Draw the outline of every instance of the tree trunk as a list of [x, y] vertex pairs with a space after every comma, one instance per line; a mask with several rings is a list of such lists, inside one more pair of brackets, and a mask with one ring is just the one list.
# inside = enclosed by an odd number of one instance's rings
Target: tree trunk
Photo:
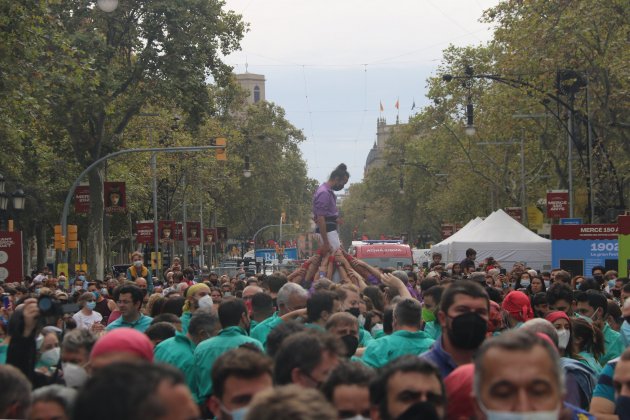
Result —
[[37, 262], [36, 267], [40, 268], [46, 265], [47, 248], [46, 237], [46, 225], [42, 223], [37, 223], [35, 227], [36, 248]]
[[90, 205], [88, 238], [87, 257], [88, 269], [91, 279], [104, 279], [104, 249], [103, 228], [104, 206], [103, 186], [104, 174], [104, 168], [99, 165], [88, 173], [90, 192]]

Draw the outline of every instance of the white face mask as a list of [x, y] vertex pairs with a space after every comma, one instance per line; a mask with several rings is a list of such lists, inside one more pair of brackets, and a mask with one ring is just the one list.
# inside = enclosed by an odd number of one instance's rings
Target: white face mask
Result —
[[204, 296], [197, 301], [199, 309], [211, 309], [213, 306], [213, 301], [210, 295], [205, 295], [207, 296]]
[[514, 412], [511, 412], [494, 410], [490, 410], [485, 407], [483, 403], [479, 399], [479, 405], [488, 420], [558, 420], [560, 412], [560, 407], [554, 410], [546, 411]]
[[82, 366], [72, 363], [62, 363], [63, 378], [67, 386], [73, 388], [77, 388], [82, 387], [87, 380], [88, 376], [86, 370]]
[[355, 416], [342, 419], [343, 420], [370, 420], [370, 419], [359, 414], [355, 415]]
[[60, 357], [60, 350], [59, 346], [54, 348], [46, 351], [42, 353], [40, 358], [40, 362], [49, 367], [56, 366], [59, 361]]
[[133, 262], [134, 266], [139, 268], [140, 267], [143, 265], [141, 260], [138, 260]]
[[568, 344], [571, 334], [569, 330], [564, 329], [562, 330], [557, 331], [558, 335], [558, 346], [561, 350], [565, 350], [567, 348]]

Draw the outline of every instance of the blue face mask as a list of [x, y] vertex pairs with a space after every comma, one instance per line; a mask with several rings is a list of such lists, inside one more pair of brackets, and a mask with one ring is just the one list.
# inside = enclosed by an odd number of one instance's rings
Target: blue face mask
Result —
[[608, 281], [608, 287], [611, 289], [615, 287], [616, 281], [615, 279], [612, 279]]
[[84, 281], [86, 280], [86, 277], [82, 275], [78, 277], [79, 280]]
[[96, 300], [97, 299], [100, 297], [100, 293], [96, 291], [92, 292]]
[[86, 307], [91, 310], [94, 310], [96, 305], [96, 302], [92, 301], [88, 301], [90, 302], [86, 302]]

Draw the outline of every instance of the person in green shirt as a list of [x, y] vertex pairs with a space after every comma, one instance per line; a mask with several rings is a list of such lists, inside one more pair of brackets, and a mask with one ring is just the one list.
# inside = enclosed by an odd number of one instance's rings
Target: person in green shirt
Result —
[[195, 311], [199, 309], [210, 310], [213, 308], [213, 302], [210, 295], [211, 293], [210, 287], [203, 283], [197, 283], [185, 290], [186, 300], [182, 309], [182, 316], [180, 317], [182, 326], [182, 332], [186, 335], [191, 318]]
[[335, 313], [339, 312], [341, 304], [337, 294], [327, 290], [324, 290], [313, 293], [307, 302], [307, 320], [306, 327], [315, 329], [321, 331], [325, 330], [327, 320]]
[[423, 298], [422, 317], [424, 324], [424, 332], [431, 338], [435, 340], [441, 335], [442, 329], [436, 318], [444, 288], [441, 286], [433, 286], [427, 290], [423, 290]]
[[191, 390], [195, 385], [195, 375], [196, 367], [194, 363], [194, 350], [198, 344], [216, 335], [220, 327], [217, 315], [206, 310], [199, 310], [191, 317], [189, 328], [187, 333], [177, 332], [175, 336], [164, 341], [157, 345], [154, 350], [154, 361], [166, 363], [174, 366], [181, 370], [185, 377], [187, 384]]
[[278, 290], [277, 301], [278, 311], [268, 318], [258, 324], [251, 332], [251, 337], [259, 341], [264, 346], [269, 332], [283, 321], [282, 317], [292, 312], [305, 308], [308, 297], [308, 292], [298, 284], [294, 283], [287, 283]]
[[595, 290], [588, 290], [585, 292], [577, 292], [574, 294], [577, 304], [576, 309], [577, 315], [581, 318], [591, 322], [603, 332], [605, 344], [605, 354], [598, 360], [602, 368], [608, 362], [620, 356], [625, 348], [620, 333], [613, 330], [608, 326], [606, 322], [608, 302], [602, 292]]
[[140, 288], [134, 285], [123, 285], [116, 291], [115, 296], [121, 316], [106, 327], [107, 332], [119, 328], [131, 328], [143, 333], [151, 324], [152, 318], [141, 313], [141, 306], [143, 301], [144, 295]]
[[247, 344], [253, 345], [263, 351], [263, 345], [257, 340], [248, 336], [247, 332], [250, 322], [247, 309], [244, 303], [241, 299], [233, 298], [235, 299], [223, 299], [218, 310], [218, 316], [223, 329], [219, 332], [217, 336], [204, 341], [197, 346], [194, 352], [194, 366], [196, 366], [195, 379], [195, 383], [193, 389], [193, 394], [197, 402], [201, 404], [205, 402], [212, 392], [212, 386], [211, 373], [215, 360], [224, 353], [231, 349]]
[[420, 330], [422, 311], [420, 303], [416, 300], [411, 298], [406, 298], [395, 305], [393, 316], [393, 325], [394, 331], [391, 335], [385, 336], [368, 344], [364, 352], [361, 360], [367, 365], [375, 368], [379, 368], [385, 365], [392, 360], [407, 354], [418, 355], [425, 352], [431, 347], [435, 340], [429, 337], [425, 332]]
[[250, 328], [252, 332], [259, 323], [272, 316], [274, 312], [274, 306], [272, 297], [270, 295], [263, 292], [264, 293], [257, 293], [251, 297], [251, 303]]
[[604, 354], [605, 350], [604, 336], [601, 331], [585, 319], [577, 318], [571, 321], [571, 329], [573, 349], [574, 353], [573, 358], [591, 368], [598, 375], [602, 369], [599, 361]]

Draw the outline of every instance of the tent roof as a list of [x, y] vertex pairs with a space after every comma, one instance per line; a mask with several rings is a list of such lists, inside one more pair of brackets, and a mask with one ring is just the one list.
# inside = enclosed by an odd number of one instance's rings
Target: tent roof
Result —
[[456, 238], [455, 242], [474, 242], [485, 243], [492, 242], [515, 243], [523, 242], [532, 243], [550, 243], [551, 241], [541, 237], [531, 231], [507, 214], [503, 210], [499, 209], [491, 214], [482, 222], [462, 233], [463, 234]]
[[449, 237], [440, 242], [433, 246], [445, 245], [452, 242], [456, 240], [467, 232], [483, 222], [483, 220], [481, 217], [477, 217], [471, 220], [459, 230]]

